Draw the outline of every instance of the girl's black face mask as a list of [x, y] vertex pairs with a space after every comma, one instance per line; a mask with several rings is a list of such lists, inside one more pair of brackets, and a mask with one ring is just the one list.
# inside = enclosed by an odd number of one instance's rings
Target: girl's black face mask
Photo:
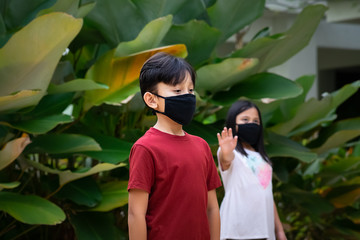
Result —
[[245, 124], [237, 124], [238, 129], [237, 131], [237, 135], [240, 139], [241, 140], [253, 146], [257, 144], [260, 135], [261, 129], [260, 125], [253, 123], [247, 123]]
[[174, 96], [166, 97], [161, 96], [153, 93], [155, 95], [164, 99], [165, 99], [165, 110], [164, 112], [160, 112], [156, 110], [154, 110], [155, 112], [160, 113], [165, 115], [174, 121], [182, 125], [186, 125], [190, 123], [192, 119], [195, 112], [196, 104], [196, 99], [195, 95], [191, 94], [186, 94]]

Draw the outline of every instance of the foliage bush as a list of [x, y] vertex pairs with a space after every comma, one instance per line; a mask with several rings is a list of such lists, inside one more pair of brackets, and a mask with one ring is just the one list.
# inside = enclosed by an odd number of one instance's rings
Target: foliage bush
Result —
[[[255, 101], [261, 109], [266, 129], [266, 148], [273, 162], [274, 172], [274, 195], [289, 239], [355, 239], [359, 237], [359, 168], [360, 146], [356, 139], [360, 135], [359, 118], [336, 121], [336, 108], [359, 89], [360, 81], [355, 82], [318, 100], [305, 98], [314, 80], [314, 76], [304, 76], [294, 81], [266, 71], [284, 62], [306, 46], [326, 10], [321, 4], [306, 7], [289, 30], [280, 34], [256, 37], [242, 48], [224, 57], [217, 56], [217, 50], [227, 39], [262, 15], [265, 2], [261, 0], [206, 0], [152, 1], [100, 0], [96, 1], [64, 0], [39, 0], [35, 1], [17, 0], [5, 0], [0, 2], [0, 233], [0, 239], [38, 238], [46, 239], [127, 239], [126, 215], [128, 170], [127, 161], [131, 146], [156, 120], [144, 106], [138, 92], [138, 73], [144, 61], [159, 50], [186, 58], [197, 71], [197, 110], [194, 122], [186, 128], [188, 132], [205, 138], [215, 152], [217, 145], [216, 133], [222, 128], [226, 111], [232, 102], [242, 97]], [[223, 198], [220, 188], [219, 201]]]

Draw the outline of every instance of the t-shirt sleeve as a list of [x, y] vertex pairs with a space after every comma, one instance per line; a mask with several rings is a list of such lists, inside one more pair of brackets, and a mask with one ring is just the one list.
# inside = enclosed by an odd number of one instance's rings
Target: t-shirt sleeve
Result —
[[216, 166], [211, 152], [210, 148], [206, 143], [206, 156], [208, 160], [208, 168], [207, 185], [208, 191], [215, 189], [221, 186], [221, 182]]
[[151, 188], [154, 182], [154, 165], [152, 156], [148, 150], [144, 147], [140, 145], [134, 145], [131, 150], [129, 158], [129, 174], [128, 191], [131, 189], [139, 189], [144, 190], [149, 193], [151, 192]]

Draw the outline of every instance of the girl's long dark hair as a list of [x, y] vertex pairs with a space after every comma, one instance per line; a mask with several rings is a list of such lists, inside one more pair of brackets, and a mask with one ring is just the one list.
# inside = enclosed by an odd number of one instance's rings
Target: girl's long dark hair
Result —
[[[257, 106], [253, 103], [249, 101], [245, 100], [240, 100], [234, 103], [233, 103], [229, 110], [227, 114], [226, 123], [226, 127], [232, 129], [234, 134], [236, 133], [236, 116], [241, 113], [251, 108], [255, 108], [257, 111], [259, 116], [261, 129], [259, 137], [257, 143], [253, 146], [256, 151], [262, 156], [265, 161], [271, 164], [270, 160], [265, 151], [264, 145], [263, 134], [263, 127], [261, 115], [260, 111]], [[248, 156], [248, 155], [244, 149], [242, 143], [243, 143], [240, 138], [238, 138], [238, 142], [236, 148], [237, 151], [246, 156]]]

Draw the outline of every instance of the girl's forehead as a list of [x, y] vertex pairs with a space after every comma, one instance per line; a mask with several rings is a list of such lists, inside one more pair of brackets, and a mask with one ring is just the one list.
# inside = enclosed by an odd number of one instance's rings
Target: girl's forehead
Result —
[[259, 118], [258, 112], [256, 108], [250, 108], [240, 113], [236, 116], [237, 119], [240, 118], [244, 117]]

